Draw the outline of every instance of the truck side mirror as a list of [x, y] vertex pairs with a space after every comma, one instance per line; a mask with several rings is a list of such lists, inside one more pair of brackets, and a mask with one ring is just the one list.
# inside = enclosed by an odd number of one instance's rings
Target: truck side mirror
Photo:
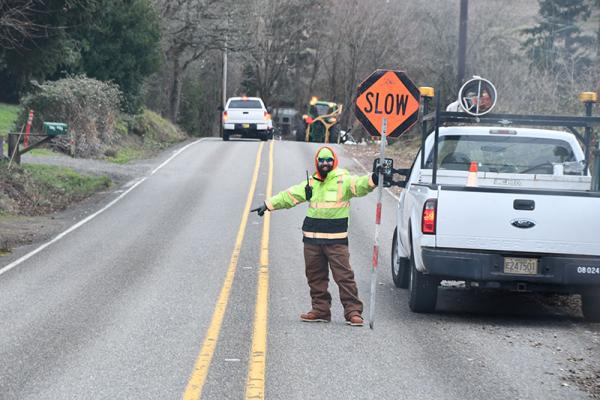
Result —
[[395, 185], [403, 188], [406, 187], [411, 170], [409, 169], [397, 169], [393, 172], [399, 175], [404, 177], [404, 180], [400, 181], [394, 181]]

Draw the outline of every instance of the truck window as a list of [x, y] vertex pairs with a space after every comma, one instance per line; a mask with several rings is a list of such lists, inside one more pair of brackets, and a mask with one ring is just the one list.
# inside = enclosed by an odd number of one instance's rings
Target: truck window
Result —
[[[488, 172], [547, 174], [553, 174], [553, 163], [560, 163], [577, 161], [569, 143], [555, 139], [508, 136], [449, 135], [440, 137], [438, 148], [439, 152], [438, 161], [439, 169], [467, 171], [471, 162], [477, 162], [479, 171]], [[432, 168], [432, 153], [430, 153], [426, 164], [426, 168]]]
[[229, 104], [228, 108], [231, 109], [262, 109], [262, 106], [259, 100], [232, 100]]
[[326, 115], [332, 112], [333, 112], [328, 105], [322, 104], [316, 104], [311, 106], [310, 105], [309, 113], [314, 116], [316, 117], [317, 116]]

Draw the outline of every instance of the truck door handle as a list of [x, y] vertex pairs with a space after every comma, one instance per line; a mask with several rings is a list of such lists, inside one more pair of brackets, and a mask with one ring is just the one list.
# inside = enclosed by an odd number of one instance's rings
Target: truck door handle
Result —
[[517, 210], [525, 210], [530, 211], [535, 209], [535, 202], [532, 200], [519, 199], [515, 199], [513, 205], [514, 209]]

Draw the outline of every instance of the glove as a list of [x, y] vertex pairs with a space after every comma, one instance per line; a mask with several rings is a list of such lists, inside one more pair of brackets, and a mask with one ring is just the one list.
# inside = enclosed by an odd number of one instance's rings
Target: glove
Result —
[[257, 212], [258, 216], [262, 217], [264, 214], [268, 209], [265, 203], [262, 204], [262, 205], [256, 208], [251, 210], [251, 212]]
[[377, 168], [377, 171], [373, 173], [372, 172], [372, 177], [373, 183], [377, 186], [379, 182], [378, 183], [379, 175], [379, 168]]

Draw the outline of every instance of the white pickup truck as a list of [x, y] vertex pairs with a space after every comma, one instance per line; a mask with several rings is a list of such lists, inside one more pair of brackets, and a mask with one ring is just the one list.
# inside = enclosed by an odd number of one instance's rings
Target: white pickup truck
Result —
[[[392, 273], [395, 286], [409, 289], [409, 306], [413, 312], [434, 312], [436, 305], [437, 291], [441, 281], [464, 281], [471, 287], [502, 289], [512, 291], [541, 291], [569, 294], [581, 294], [583, 315], [589, 320], [600, 321], [600, 193], [590, 190], [591, 177], [586, 172], [584, 153], [575, 136], [569, 132], [523, 128], [467, 126], [439, 127], [437, 167], [434, 172], [432, 160], [435, 134], [429, 135], [408, 174], [405, 189], [401, 194], [397, 212], [397, 226], [392, 243]], [[466, 186], [471, 174], [471, 186]], [[468, 171], [476, 166], [477, 172]], [[423, 153], [426, 158], [422, 166]], [[432, 183], [434, 173], [437, 179]]]
[[271, 116], [260, 98], [256, 97], [233, 97], [228, 99], [222, 116], [223, 126], [223, 140], [228, 141], [231, 136], [236, 135], [245, 138], [258, 138], [264, 142], [273, 137], [273, 128]]

